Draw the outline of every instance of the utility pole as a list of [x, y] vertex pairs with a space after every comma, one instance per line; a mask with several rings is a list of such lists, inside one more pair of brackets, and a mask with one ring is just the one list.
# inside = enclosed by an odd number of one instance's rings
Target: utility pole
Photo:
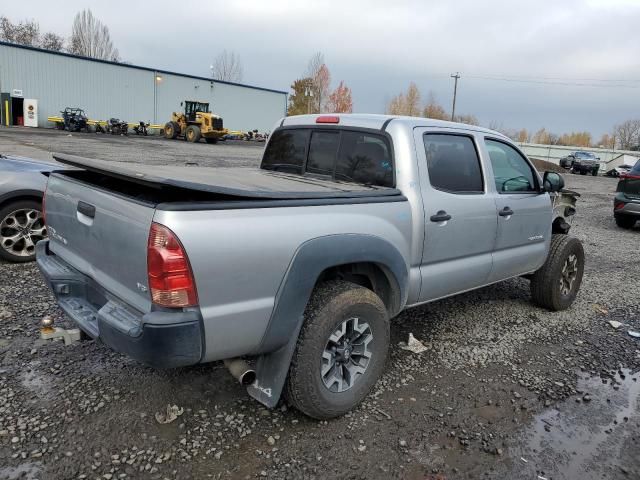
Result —
[[458, 78], [459, 80], [460, 76], [459, 72], [456, 72], [456, 74], [452, 74], [450, 78], [454, 78], [455, 83], [454, 84], [453, 104], [452, 106], [451, 121], [454, 121], [455, 111], [456, 102], [457, 88]]
[[307, 98], [307, 105], [308, 109], [307, 113], [310, 114], [311, 112], [311, 99], [313, 96], [313, 92], [311, 87], [310, 86], [306, 86], [308, 87], [305, 87], [305, 95]]

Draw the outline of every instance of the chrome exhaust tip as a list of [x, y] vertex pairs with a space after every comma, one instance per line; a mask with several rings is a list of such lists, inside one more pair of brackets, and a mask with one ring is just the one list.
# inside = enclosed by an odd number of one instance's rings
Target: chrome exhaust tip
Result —
[[244, 386], [248, 386], [254, 383], [256, 379], [256, 374], [254, 370], [243, 360], [239, 358], [234, 358], [230, 359], [225, 359], [224, 364], [234, 378], [238, 380], [240, 384]]

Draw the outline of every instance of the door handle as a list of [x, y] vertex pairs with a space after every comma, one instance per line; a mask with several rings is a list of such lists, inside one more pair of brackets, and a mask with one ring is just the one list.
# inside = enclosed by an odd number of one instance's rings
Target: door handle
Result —
[[514, 212], [510, 207], [506, 206], [500, 211], [498, 212], [499, 216], [505, 217], [510, 216], [514, 214]]
[[444, 222], [450, 220], [452, 217], [443, 210], [439, 210], [435, 215], [430, 216], [430, 221], [435, 222]]
[[82, 214], [90, 218], [94, 218], [95, 216], [96, 210], [95, 206], [92, 205], [83, 201], [79, 201], [77, 207], [77, 211]]

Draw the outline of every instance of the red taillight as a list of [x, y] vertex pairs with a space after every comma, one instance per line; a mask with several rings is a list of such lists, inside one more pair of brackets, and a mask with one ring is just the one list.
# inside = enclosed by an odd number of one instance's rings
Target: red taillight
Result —
[[624, 208], [625, 204], [626, 203], [620, 202], [616, 202], [614, 205], [614, 210], [618, 210]]
[[174, 233], [166, 227], [156, 223], [152, 223], [149, 236], [147, 254], [148, 276], [148, 282], [152, 300], [155, 304], [166, 307], [183, 307], [194, 306], [198, 303], [195, 283], [188, 259], [183, 247]]
[[341, 119], [337, 116], [320, 116], [316, 118], [316, 123], [321, 124], [338, 124], [340, 120]]

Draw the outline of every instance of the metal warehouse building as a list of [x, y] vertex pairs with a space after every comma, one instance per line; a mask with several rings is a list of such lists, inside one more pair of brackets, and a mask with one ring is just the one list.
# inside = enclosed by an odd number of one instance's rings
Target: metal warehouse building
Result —
[[223, 117], [225, 129], [270, 131], [277, 119], [286, 115], [287, 92], [253, 86], [220, 81], [162, 70], [93, 59], [35, 48], [0, 42], [0, 93], [2, 126], [24, 124], [29, 126], [52, 127], [46, 117], [59, 115], [65, 107], [81, 107], [91, 119], [104, 120], [114, 117], [131, 122], [144, 121], [163, 124], [169, 120], [172, 112], [182, 110], [181, 103], [185, 100], [209, 102], [211, 111]]

